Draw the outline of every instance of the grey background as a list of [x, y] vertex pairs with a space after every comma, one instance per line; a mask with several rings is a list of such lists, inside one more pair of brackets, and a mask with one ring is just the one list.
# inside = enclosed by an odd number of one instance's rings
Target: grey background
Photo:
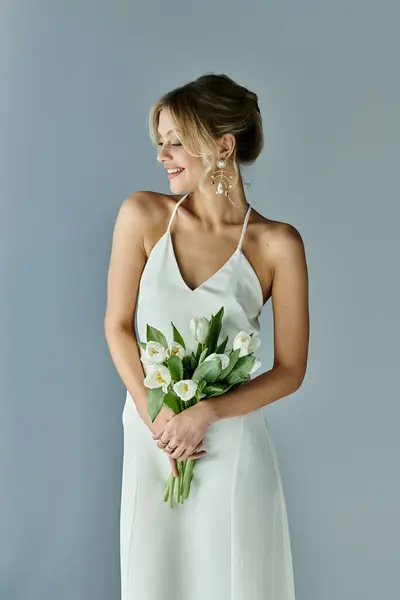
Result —
[[[146, 116], [157, 96], [206, 72], [225, 73], [258, 93], [265, 126], [266, 148], [256, 164], [245, 171], [248, 200], [267, 217], [292, 223], [302, 234], [306, 247], [310, 277], [311, 336], [308, 373], [300, 391], [265, 408], [278, 451], [290, 522], [297, 600], [372, 600], [394, 596], [399, 587], [398, 377], [399, 147], [398, 2], [294, 0], [267, 2], [164, 2], [4, 0], [0, 5], [1, 324], [0, 455], [0, 596], [2, 600], [110, 600], [119, 598], [119, 504], [122, 458], [122, 411], [125, 391], [111, 361], [103, 334], [107, 269], [114, 221], [122, 200], [138, 188], [169, 192], [169, 185], [148, 138]], [[264, 369], [272, 366], [272, 317], [269, 303], [262, 314]]]

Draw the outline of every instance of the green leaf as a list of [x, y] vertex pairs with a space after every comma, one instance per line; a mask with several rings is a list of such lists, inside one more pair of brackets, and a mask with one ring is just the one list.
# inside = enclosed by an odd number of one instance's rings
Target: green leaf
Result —
[[182, 358], [182, 360], [183, 368], [186, 370], [190, 369], [191, 363], [192, 363], [192, 359], [191, 355], [187, 355]]
[[223, 305], [216, 315], [212, 315], [208, 332], [205, 342], [205, 344], [209, 349], [209, 353], [211, 354], [215, 352], [218, 343], [218, 339], [221, 331], [222, 325], [222, 320], [224, 312], [224, 308]]
[[222, 381], [227, 378], [227, 377], [231, 372], [237, 363], [239, 359], [240, 349], [235, 350], [230, 353], [229, 357], [229, 363], [227, 367], [220, 373], [219, 380]]
[[226, 379], [228, 384], [234, 383], [233, 382], [238, 379], [247, 379], [248, 376], [254, 364], [255, 360], [255, 355], [247, 355], [246, 356], [240, 357], [237, 362], [235, 366], [231, 372]]
[[225, 351], [228, 340], [228, 334], [225, 339], [217, 348], [215, 352], [218, 354], [224, 353]]
[[202, 390], [207, 398], [209, 398], [215, 396], [224, 394], [226, 391], [227, 387], [225, 384], [221, 383], [213, 383], [209, 385], [208, 385]]
[[187, 378], [191, 378], [191, 375], [197, 365], [195, 358], [191, 355], [186, 355], [188, 356], [183, 357], [182, 361], [183, 367], [185, 372], [190, 373], [190, 377], [184, 377]]
[[[203, 396], [203, 390], [207, 384], [208, 383], [204, 380], [202, 379], [198, 381], [197, 382], [197, 387], [195, 395], [195, 403], [197, 403]], [[190, 400], [189, 403], [191, 402]]]
[[146, 349], [146, 343], [141, 341], [138, 341], [138, 345], [140, 345], [145, 351]]
[[209, 348], [205, 347], [199, 358], [199, 364], [202, 363], [207, 356], [208, 353], [208, 349]]
[[178, 356], [174, 355], [174, 356], [169, 357], [166, 362], [171, 374], [171, 377], [173, 381], [180, 381], [183, 377], [183, 366], [182, 361]]
[[173, 341], [174, 341], [182, 345], [185, 350], [186, 350], [185, 342], [184, 341], [181, 335], [177, 329], [172, 322], [171, 323], [173, 330]]
[[171, 391], [165, 394], [163, 402], [177, 414], [181, 412], [181, 407], [180, 403], [179, 398], [174, 392]]
[[204, 379], [208, 383], [213, 383], [218, 377], [221, 371], [221, 361], [218, 357], [214, 358], [214, 359], [202, 362], [196, 369], [193, 374], [192, 379], [198, 381]]
[[163, 392], [162, 387], [157, 388], [148, 388], [147, 394], [148, 402], [148, 412], [152, 422], [154, 421], [160, 411], [162, 407], [165, 393]]
[[205, 387], [206, 387], [207, 383], [205, 380], [200, 380], [198, 381], [197, 390], [201, 392], [202, 392]]
[[147, 324], [146, 329], [147, 337], [147, 341], [154, 341], [159, 343], [165, 347], [166, 348], [168, 348], [168, 344], [167, 340], [165, 336], [162, 332], [155, 328]]
[[202, 344], [198, 343], [198, 345], [197, 350], [195, 354], [193, 353], [194, 356], [196, 361], [196, 366], [199, 362], [199, 359], [201, 355], [202, 349]]

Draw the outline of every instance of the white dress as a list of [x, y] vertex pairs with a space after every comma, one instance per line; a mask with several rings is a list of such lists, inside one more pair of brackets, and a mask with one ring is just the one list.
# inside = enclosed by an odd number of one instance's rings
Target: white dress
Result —
[[[124, 432], [124, 448], [120, 521], [121, 600], [295, 600], [291, 547], [285, 501], [275, 449], [263, 408], [257, 409], [246, 415], [223, 419], [210, 427], [204, 438], [205, 456], [196, 461], [189, 497], [183, 505], [177, 505], [172, 509], [163, 499], [166, 482], [171, 470], [167, 454], [158, 448], [149, 430], [140, 417], [128, 391], [122, 417]], [[136, 309], [136, 334], [139, 340], [146, 341], [146, 323], [160, 330], [172, 341], [172, 321], [182, 335], [189, 351], [198, 347], [189, 330], [191, 316], [204, 316], [209, 318], [224, 306], [223, 326], [219, 341], [229, 335], [227, 349], [232, 348], [233, 339], [239, 331], [258, 332], [263, 299], [262, 291], [257, 275], [241, 250], [242, 243], [251, 209], [249, 205], [237, 249], [224, 265], [206, 281], [193, 290], [183, 280], [174, 252], [170, 229], [179, 204], [190, 194], [186, 194], [175, 205], [167, 230], [154, 246], [142, 273]]]

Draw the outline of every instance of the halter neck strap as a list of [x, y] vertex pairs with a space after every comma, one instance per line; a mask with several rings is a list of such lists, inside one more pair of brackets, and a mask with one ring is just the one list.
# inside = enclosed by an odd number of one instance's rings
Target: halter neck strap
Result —
[[189, 192], [181, 198], [175, 205], [170, 219], [167, 230], [169, 233], [171, 225], [174, 218], [177, 210], [179, 206], [183, 201], [189, 194], [191, 192]]
[[250, 215], [251, 209], [252, 208], [250, 204], [249, 204], [247, 212], [245, 216], [245, 217], [242, 229], [241, 235], [237, 248], [239, 250], [241, 249], [243, 241], [247, 226]]
[[[241, 249], [248, 222], [252, 208], [250, 204], [249, 203], [248, 207], [243, 224], [241, 235], [237, 248], [237, 251]], [[167, 230], [169, 233], [171, 225], [174, 218], [177, 210], [179, 206], [186, 198], [189, 194], [191, 192], [189, 192], [181, 198], [176, 204], [174, 207], [168, 226]]]

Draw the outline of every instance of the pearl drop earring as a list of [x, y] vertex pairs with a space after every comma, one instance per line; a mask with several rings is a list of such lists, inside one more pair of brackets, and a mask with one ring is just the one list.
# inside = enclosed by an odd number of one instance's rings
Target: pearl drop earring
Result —
[[216, 190], [216, 194], [219, 194], [227, 196], [229, 195], [228, 188], [232, 188], [231, 179], [232, 181], [232, 175], [224, 175], [224, 169], [226, 165], [225, 159], [219, 159], [216, 166], [220, 168], [212, 174], [211, 178], [211, 182], [214, 186], [216, 178], [220, 178]]

